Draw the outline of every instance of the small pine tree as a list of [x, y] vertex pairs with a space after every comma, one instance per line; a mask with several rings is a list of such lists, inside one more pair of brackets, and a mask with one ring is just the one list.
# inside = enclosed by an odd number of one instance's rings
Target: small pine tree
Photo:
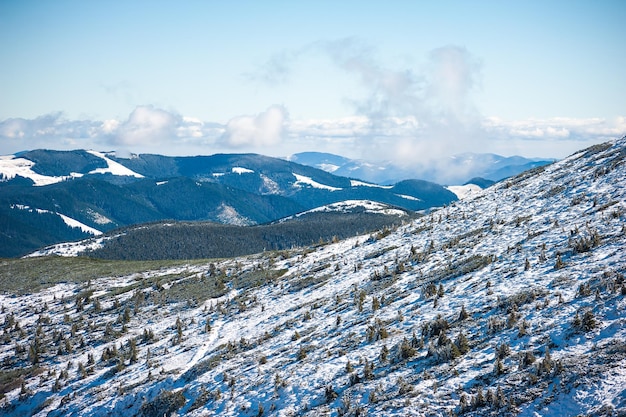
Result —
[[137, 362], [138, 360], [138, 352], [137, 343], [135, 338], [131, 338], [128, 342], [129, 342], [129, 359], [131, 364]]
[[504, 407], [506, 404], [506, 398], [502, 389], [498, 384], [498, 386], [496, 390], [495, 403], [494, 405], [499, 408]]
[[541, 363], [541, 368], [543, 372], [549, 373], [551, 372], [553, 364], [551, 357], [551, 353], [550, 352], [549, 347], [546, 347], [544, 358]]
[[182, 322], [179, 317], [177, 317], [176, 326], [177, 337], [176, 338], [176, 343], [178, 344], [182, 342], [183, 332], [183, 326]]
[[494, 374], [497, 376], [499, 376], [505, 373], [506, 371], [506, 369], [503, 363], [499, 357], [497, 357], [494, 366]]
[[411, 345], [406, 338], [404, 338], [400, 346], [399, 352], [400, 354], [400, 358], [403, 359], [408, 359], [412, 357], [416, 354], [416, 350]]
[[557, 270], [562, 269], [565, 265], [561, 258], [561, 255], [559, 254], [557, 254], [557, 257], [556, 262], [554, 268]]
[[345, 369], [348, 374], [352, 373], [354, 369], [352, 364], [351, 363], [349, 359], [346, 364], [346, 365]]
[[598, 324], [592, 311], [591, 310], [587, 310], [584, 314], [582, 318], [582, 329], [586, 332], [587, 332], [594, 329]]
[[459, 315], [459, 320], [464, 321], [462, 320], [466, 320], [469, 316], [468, 312], [466, 310], [464, 305], [463, 304], [460, 312]]
[[380, 361], [383, 363], [387, 361], [389, 353], [389, 350], [387, 346], [385, 345], [383, 345], [382, 349], [381, 347], [380, 357]]
[[468, 340], [464, 334], [463, 332], [460, 332], [457, 337], [455, 341], [455, 344], [460, 354], [463, 355], [469, 352], [470, 349]]
[[465, 393], [462, 393], [460, 396], [459, 402], [459, 406], [461, 413], [462, 413], [466, 412], [469, 408], [470, 406], [469, 402], [468, 397]]
[[369, 362], [366, 358], [363, 372], [365, 380], [373, 379], [374, 375], [373, 373], [374, 369], [374, 365], [373, 362]]
[[331, 403], [338, 397], [338, 393], [334, 390], [331, 384], [328, 384], [325, 388], [325, 399], [327, 404]]
[[375, 311], [379, 309], [380, 307], [380, 302], [378, 298], [377, 297], [373, 297], [372, 300], [372, 310]]
[[299, 361], [304, 360], [307, 356], [307, 349], [304, 347], [300, 347], [297, 354], [297, 358]]
[[124, 310], [122, 318], [122, 322], [125, 324], [130, 322], [130, 308], [128, 307], [127, 306]]
[[86, 378], [87, 374], [87, 372], [82, 362], [79, 362], [78, 365], [78, 371], [82, 379]]
[[474, 402], [474, 406], [477, 408], [481, 407], [485, 405], [485, 399], [482, 386], [480, 384], [477, 388], [477, 391], [475, 397], [473, 398]]

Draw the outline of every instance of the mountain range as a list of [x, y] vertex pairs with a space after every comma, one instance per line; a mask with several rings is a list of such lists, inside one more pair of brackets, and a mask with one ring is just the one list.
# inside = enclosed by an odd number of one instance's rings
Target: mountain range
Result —
[[0, 256], [20, 256], [46, 245], [83, 238], [131, 225], [168, 220], [183, 221], [208, 221], [237, 225], [250, 225], [266, 223], [329, 204], [350, 200], [369, 200], [413, 211], [444, 205], [456, 200], [457, 195], [438, 184], [412, 179], [385, 186], [335, 175], [319, 169], [279, 159], [253, 154], [221, 154], [209, 156], [171, 157], [156, 155], [134, 155], [124, 158], [111, 153], [80, 150], [70, 151], [36, 150], [0, 158], [0, 231]]
[[402, 165], [392, 162], [377, 162], [365, 160], [352, 159], [328, 153], [312, 152], [304, 152], [288, 156], [288, 160], [302, 164], [315, 167], [340, 176], [359, 178], [363, 180], [380, 184], [393, 184], [401, 179], [412, 178], [418, 178], [440, 184], [455, 185], [487, 180], [492, 183], [536, 167], [552, 163], [555, 159], [537, 158], [527, 158], [519, 156], [504, 157], [500, 155], [488, 153], [464, 153], [449, 157], [431, 160], [424, 163], [408, 165]]
[[[344, 239], [238, 257], [207, 260], [112, 261], [78, 256], [42, 256], [0, 260], [0, 396], [0, 414], [7, 416], [251, 416], [530, 416], [535, 417], [626, 415], [626, 137], [585, 149], [551, 165], [533, 169], [396, 226]], [[323, 182], [318, 183], [340, 188], [340, 183]]]

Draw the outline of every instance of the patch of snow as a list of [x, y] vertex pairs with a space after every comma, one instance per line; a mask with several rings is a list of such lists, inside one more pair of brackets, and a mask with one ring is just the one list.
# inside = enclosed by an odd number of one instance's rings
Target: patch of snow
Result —
[[233, 167], [232, 169], [232, 173], [235, 173], [241, 175], [241, 174], [250, 173], [254, 173], [254, 171], [246, 168], [240, 167]]
[[92, 238], [75, 242], [66, 242], [53, 245], [39, 250], [25, 256], [26, 257], [34, 257], [55, 255], [56, 256], [75, 257], [83, 254], [87, 251], [95, 250], [104, 247], [104, 241], [113, 238], [111, 237], [99, 237], [97, 238]]
[[450, 186], [444, 187], [455, 194], [459, 199], [463, 199], [476, 196], [482, 193], [482, 188], [475, 184], [466, 184], [468, 185]]
[[273, 195], [280, 194], [281, 190], [279, 184], [270, 178], [265, 175], [261, 174], [260, 176], [263, 182], [263, 187], [261, 191], [262, 194], [269, 194]]
[[422, 200], [413, 196], [401, 194], [394, 194], [397, 196], [408, 200], [416, 201], [420, 201]]
[[219, 208], [219, 213], [217, 216], [221, 223], [234, 225], [243, 226], [254, 224], [254, 222], [248, 218], [238, 213], [235, 208], [226, 204], [222, 203]]
[[390, 189], [394, 187], [392, 186], [386, 186], [370, 183], [365, 182], [356, 180], [350, 180], [351, 184], [352, 187], [361, 186], [379, 188], [386, 189]]
[[319, 168], [325, 171], [330, 173], [334, 172], [341, 167], [339, 166], [334, 164], [326, 163], [321, 163], [320, 165], [319, 163]]
[[307, 185], [314, 188], [327, 190], [332, 191], [338, 191], [343, 189], [341, 188], [333, 187], [316, 182], [312, 178], [305, 176], [293, 173], [297, 181], [293, 185], [299, 187], [303, 185]]
[[64, 222], [67, 226], [74, 228], [80, 228], [84, 233], [88, 233], [96, 236], [102, 234], [102, 232], [94, 228], [88, 226], [81, 222], [70, 217], [57, 212], [55, 212], [48, 210], [36, 208], [34, 209], [26, 205], [15, 204], [10, 206], [11, 210], [12, 209], [26, 210], [30, 212], [35, 212], [39, 214], [51, 214], [59, 216]]
[[113, 223], [114, 222], [105, 216], [91, 209], [87, 209], [87, 212], [91, 217], [96, 224], [101, 224], [101, 225]]
[[102, 232], [94, 228], [88, 226], [74, 219], [62, 214], [58, 213], [55, 213], [60, 216], [67, 225], [73, 228], [80, 228], [83, 232], [91, 234], [95, 236], [102, 234]]
[[35, 164], [34, 162], [24, 158], [17, 158], [11, 155], [7, 156], [0, 156], [0, 171], [1, 177], [5, 180], [9, 180], [19, 176], [33, 180], [35, 186], [44, 186], [64, 181], [73, 178], [77, 178], [83, 175], [79, 173], [71, 173], [67, 176], [48, 176], [36, 173], [31, 169]]
[[393, 215], [402, 217], [407, 215], [406, 211], [392, 208], [385, 204], [368, 200], [347, 200], [322, 206], [297, 214], [296, 217], [299, 217], [305, 214], [317, 212], [348, 212], [358, 208], [362, 208], [369, 213], [377, 213], [389, 215]]
[[103, 159], [107, 164], [107, 168], [100, 168], [93, 170], [88, 173], [93, 174], [101, 174], [110, 173], [114, 175], [123, 176], [131, 176], [137, 178], [144, 178], [144, 176], [131, 170], [120, 164], [110, 159], [103, 153], [91, 150], [86, 151], [93, 155]]
[[168, 183], [170, 181], [158, 181], [160, 182], [156, 182], [157, 187], [158, 186], [163, 185]]

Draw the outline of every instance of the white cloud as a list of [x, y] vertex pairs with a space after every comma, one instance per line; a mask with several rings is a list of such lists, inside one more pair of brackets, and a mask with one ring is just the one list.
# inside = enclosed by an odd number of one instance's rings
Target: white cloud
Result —
[[[60, 113], [53, 113], [32, 119], [14, 118], [0, 121], [0, 155], [31, 149], [91, 149], [159, 153], [171, 155], [202, 154], [238, 151], [255, 152], [278, 156], [310, 150], [336, 153], [351, 157], [372, 160], [391, 160], [412, 167], [426, 166], [439, 157], [466, 151], [491, 152], [503, 154], [560, 158], [592, 144], [620, 137], [626, 134], [626, 116], [613, 119], [593, 118], [565, 118], [505, 120], [494, 117], [482, 118], [469, 128], [465, 124], [456, 125], [447, 118], [446, 123], [412, 115], [389, 115], [379, 119], [374, 126], [371, 117], [365, 114], [333, 119], [292, 120], [283, 106], [272, 106], [257, 115], [234, 117], [226, 125], [177, 114], [149, 106], [139, 106], [124, 120], [68, 120]], [[463, 128], [464, 139], [445, 136]]]
[[283, 138], [285, 125], [288, 118], [288, 114], [285, 108], [277, 105], [272, 105], [265, 111], [254, 116], [240, 116], [232, 118], [226, 125], [225, 130], [221, 138], [221, 143], [233, 148], [273, 146], [279, 144]]
[[126, 146], [132, 146], [152, 144], [172, 140], [176, 135], [176, 130], [182, 121], [181, 117], [167, 111], [149, 106], [138, 106], [132, 112], [127, 120], [119, 125], [117, 129], [112, 132], [114, 144]]

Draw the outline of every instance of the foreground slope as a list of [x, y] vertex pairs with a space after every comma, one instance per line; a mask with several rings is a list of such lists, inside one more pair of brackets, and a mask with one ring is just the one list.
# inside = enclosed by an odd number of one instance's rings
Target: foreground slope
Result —
[[0, 350], [4, 415], [226, 415], [485, 415], [563, 416], [626, 414], [626, 225], [626, 137], [613, 143], [595, 146], [550, 166], [525, 173], [397, 229], [312, 248], [202, 263], [165, 264], [110, 263], [79, 258], [36, 258], [4, 262], [1, 269], [4, 333]]

